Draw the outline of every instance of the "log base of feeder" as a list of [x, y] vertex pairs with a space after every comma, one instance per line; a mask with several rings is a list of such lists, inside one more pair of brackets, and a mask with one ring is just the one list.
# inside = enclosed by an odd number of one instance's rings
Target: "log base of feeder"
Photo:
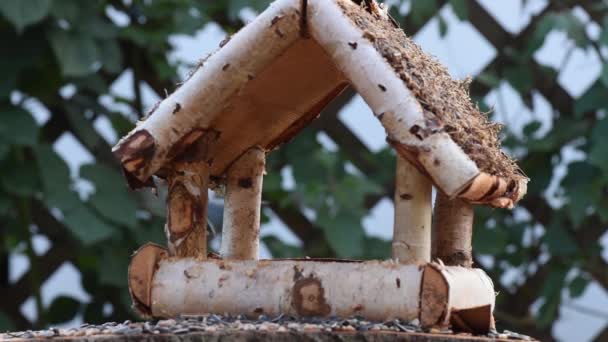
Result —
[[488, 276], [481, 270], [433, 263], [418, 265], [405, 265], [390, 261], [342, 261], [302, 259], [248, 261], [170, 257], [162, 247], [150, 244], [143, 247], [132, 257], [129, 273], [129, 285], [136, 309], [145, 317], [167, 318], [182, 315], [195, 315], [211, 313], [241, 315], [256, 317], [263, 314], [271, 316], [283, 314], [299, 317], [317, 316], [322, 317], [332, 316], [345, 317], [359, 316], [371, 320], [382, 320], [399, 319], [409, 321], [418, 319], [424, 328], [451, 326], [455, 330], [476, 333], [484, 333], [492, 329], [495, 294], [492, 283]]

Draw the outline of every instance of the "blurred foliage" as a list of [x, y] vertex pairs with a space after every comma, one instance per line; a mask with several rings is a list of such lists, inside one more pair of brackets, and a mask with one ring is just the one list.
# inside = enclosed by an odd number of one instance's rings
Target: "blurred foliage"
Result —
[[[148, 84], [160, 97], [176, 88], [178, 68], [184, 66], [167, 58], [173, 47], [168, 39], [175, 34], [191, 35], [213, 20], [231, 34], [243, 25], [240, 13], [245, 6], [261, 11], [270, 1], [120, 0], [0, 0], [0, 72], [0, 212], [0, 330], [39, 327], [68, 321], [80, 314], [89, 322], [133, 318], [126, 286], [126, 267], [130, 253], [147, 240], [162, 243], [163, 205], [147, 194], [128, 192], [108, 144], [93, 125], [98, 118], [108, 119], [118, 137], [128, 132], [145, 111], [140, 84]], [[551, 327], [564, 303], [583, 294], [592, 279], [607, 289], [608, 272], [599, 241], [608, 222], [608, 117], [608, 64], [600, 50], [608, 48], [608, 9], [602, 1], [551, 1], [523, 32], [514, 37], [498, 26], [478, 4], [469, 0], [402, 1], [410, 5], [408, 15], [401, 15], [395, 5], [390, 12], [411, 35], [434, 17], [442, 36], [450, 31], [442, 7], [449, 6], [459, 20], [469, 21], [497, 48], [497, 56], [474, 81], [471, 93], [483, 109], [489, 108], [482, 100], [487, 93], [505, 83], [515, 89], [529, 108], [534, 109], [532, 94], [541, 94], [554, 106], [549, 131], [535, 120], [521, 132], [505, 130], [504, 146], [519, 159], [523, 170], [532, 178], [528, 195], [516, 211], [478, 209], [473, 246], [480, 265], [492, 276], [499, 291], [497, 314], [499, 326], [532, 334], [544, 340], [551, 338]], [[306, 129], [298, 138], [270, 156], [263, 200], [303, 242], [303, 247], [287, 245], [271, 235], [262, 240], [275, 257], [316, 256], [320, 257], [387, 258], [390, 248], [389, 242], [367, 236], [360, 222], [379, 199], [391, 196], [394, 158], [390, 149], [372, 153], [342, 131], [326, 130], [324, 124], [336, 126], [335, 114], [339, 106], [326, 115], [334, 118]], [[600, 77], [582, 96], [573, 99], [556, 83], [560, 70], [536, 64], [533, 56], [543, 45], [549, 32], [563, 31], [573, 43], [568, 55], [576, 48], [597, 52], [605, 66]], [[87, 302], [63, 295], [44, 306], [40, 286], [66, 260], [81, 271], [83, 288], [91, 295]], [[70, 134], [95, 157], [73, 175], [54, 144], [63, 134]], [[31, 269], [14, 282], [9, 282], [8, 253], [25, 254]], [[124, 70], [132, 70], [134, 99], [111, 93], [109, 88]], [[600, 37], [590, 38], [585, 22], [571, 10], [577, 4], [601, 27]], [[19, 310], [21, 303], [32, 297], [40, 314], [36, 322], [29, 322]], [[47, 236], [53, 246], [43, 255], [36, 254], [31, 241], [37, 235]], [[340, 148], [329, 152], [317, 140], [320, 131], [327, 131]], [[568, 164], [564, 159], [564, 148], [576, 149], [583, 157]], [[49, 117], [38, 121], [31, 115], [35, 107], [48, 109]], [[516, 281], [500, 281], [503, 273], [518, 269]], [[289, 170], [296, 184], [287, 190], [282, 185]], [[557, 198], [549, 199], [548, 187], [557, 187]], [[566, 177], [558, 176], [557, 166], [567, 169]], [[126, 105], [126, 113], [107, 103]]]

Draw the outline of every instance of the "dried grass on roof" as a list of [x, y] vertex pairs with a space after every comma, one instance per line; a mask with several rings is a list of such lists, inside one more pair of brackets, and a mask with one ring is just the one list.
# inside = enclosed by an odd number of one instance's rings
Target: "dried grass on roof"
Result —
[[347, 0], [342, 0], [337, 2], [344, 12], [374, 45], [376, 49], [389, 63], [416, 97], [425, 110], [425, 114], [431, 113], [443, 124], [443, 128], [476, 164], [481, 171], [516, 181], [524, 177], [514, 161], [501, 151], [499, 136], [501, 125], [490, 121], [486, 114], [480, 112], [479, 108], [471, 101], [468, 90], [469, 82], [454, 80], [444, 66], [432, 57], [422, 51], [420, 47], [407, 37], [401, 28], [396, 27], [394, 23], [368, 11], [363, 7], [355, 5]]

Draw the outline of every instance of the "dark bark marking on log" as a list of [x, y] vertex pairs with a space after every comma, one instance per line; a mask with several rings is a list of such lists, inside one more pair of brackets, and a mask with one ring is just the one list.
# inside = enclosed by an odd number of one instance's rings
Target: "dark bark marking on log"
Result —
[[222, 71], [225, 71], [230, 68], [230, 64], [229, 63], [225, 64], [222, 68]]
[[356, 42], [349, 42], [348, 45], [354, 50], [356, 50], [358, 46], [358, 43]]
[[142, 167], [147, 164], [154, 154], [156, 149], [156, 145], [155, 140], [151, 134], [146, 130], [141, 130], [128, 137], [120, 146], [120, 147], [113, 152], [114, 156], [118, 159], [126, 170], [130, 173], [135, 173], [141, 170]]
[[419, 125], [414, 125], [410, 128], [409, 132], [413, 135], [420, 140], [424, 140], [425, 136], [421, 133], [422, 129]]
[[232, 36], [233, 35], [228, 35], [220, 42], [219, 47], [221, 48], [223, 47], [231, 40]]
[[384, 117], [385, 113], [384, 112], [379, 114], [378, 113], [377, 118], [381, 121], [382, 121]]
[[480, 196], [482, 197], [476, 200], [481, 201], [487, 198], [491, 197], [498, 188], [500, 184], [500, 179], [497, 177], [495, 177], [492, 185], [484, 195]]
[[195, 277], [189, 274], [187, 270], [184, 270], [183, 273], [186, 278], [189, 279], [195, 278]]
[[250, 177], [246, 177], [244, 178], [240, 178], [238, 181], [238, 186], [241, 188], [247, 189], [252, 188], [253, 184], [253, 182], [251, 178]]
[[124, 176], [127, 182], [129, 188], [133, 191], [145, 188], [151, 188], [154, 190], [153, 191], [157, 192], [157, 187], [152, 177], [148, 178], [145, 182], [140, 181], [139, 179], [129, 172], [123, 167], [121, 169]]
[[251, 74], [247, 74], [249, 75], [247, 76], [249, 81], [252, 81], [255, 77], [255, 76]]
[[284, 38], [285, 35], [284, 34], [281, 30], [280, 28], [276, 28], [275, 31], [275, 32], [280, 38]]
[[401, 282], [400, 278], [396, 278], [396, 284], [397, 288], [401, 288]]
[[294, 284], [292, 291], [292, 305], [298, 314], [302, 316], [327, 316], [331, 312], [331, 308], [327, 303], [325, 297], [324, 289], [320, 280], [313, 277], [301, 279]]
[[255, 311], [252, 311], [256, 314], [260, 315], [264, 313], [264, 312], [263, 308], [259, 307], [253, 310]]
[[174, 115], [180, 111], [181, 109], [182, 108], [180, 103], [176, 103], [174, 108], [172, 112], [173, 116]]
[[301, 11], [297, 12], [300, 16], [300, 36], [303, 38], [309, 38], [308, 19], [308, 0], [302, 0], [301, 3]]
[[440, 166], [441, 163], [440, 160], [436, 159], [434, 159], [433, 164], [436, 166]]
[[404, 200], [408, 201], [413, 199], [413, 196], [412, 195], [408, 193], [403, 193], [405, 194], [401, 194], [400, 197], [403, 201]]
[[141, 121], [145, 121], [146, 120], [154, 114], [160, 105], [162, 101], [163, 100], [158, 100], [153, 106], [146, 114], [142, 119]]
[[439, 252], [437, 256], [440, 259], [447, 265], [456, 266], [461, 266], [469, 268], [472, 267], [472, 260], [471, 262], [472, 257], [470, 253], [465, 251], [455, 251], [455, 252], [445, 255]]
[[431, 179], [432, 178], [425, 168], [420, 162], [419, 159], [421, 154], [431, 152], [428, 148], [403, 144], [397, 141], [388, 138], [387, 141], [399, 154], [413, 165], [421, 174], [425, 175]]
[[358, 312], [364, 310], [365, 307], [361, 304], [357, 304], [359, 305], [356, 305], [353, 309], [354, 312]]
[[275, 16], [271, 21], [271, 27], [275, 25], [281, 20], [283, 19], [283, 16], [281, 15], [277, 15], [279, 16]]
[[[167, 155], [168, 160], [173, 160], [177, 157], [182, 155], [185, 151], [205, 134], [205, 130], [201, 128], [196, 128], [191, 131], [185, 135], [172, 146]], [[187, 159], [191, 161], [193, 160]]]
[[378, 88], [379, 87], [381, 91], [386, 92], [387, 90], [387, 89], [384, 85], [380, 84], [378, 84]]
[[303, 274], [301, 269], [299, 269], [297, 265], [295, 266], [294, 267], [294, 272], [293, 281], [296, 282], [303, 278]]

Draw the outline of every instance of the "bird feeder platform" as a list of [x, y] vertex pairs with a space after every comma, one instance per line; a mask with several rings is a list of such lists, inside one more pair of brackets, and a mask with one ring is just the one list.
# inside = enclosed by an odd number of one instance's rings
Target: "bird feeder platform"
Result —
[[[376, 1], [326, 0], [277, 0], [246, 27], [221, 44], [219, 50], [204, 60], [175, 91], [152, 108], [147, 118], [113, 148], [132, 189], [153, 186], [158, 179], [168, 184], [166, 236], [168, 247], [146, 244], [134, 254], [129, 270], [129, 285], [136, 310], [144, 317], [168, 318], [185, 314], [286, 315], [301, 317], [358, 316], [374, 320], [418, 320], [425, 329], [452, 327], [461, 332], [486, 333], [494, 327], [495, 290], [489, 277], [482, 270], [472, 268], [472, 235], [473, 204], [511, 209], [525, 194], [528, 180], [512, 160], [500, 151], [499, 130], [469, 99], [467, 82], [453, 80], [444, 67], [414, 44]], [[387, 132], [387, 138], [397, 153], [394, 232], [391, 260], [350, 261], [305, 259], [258, 260], [261, 198], [266, 155], [291, 139], [318, 116], [322, 109], [349, 86], [356, 88]], [[220, 258], [207, 252], [206, 215], [208, 189], [220, 190], [225, 199]], [[434, 186], [438, 194], [434, 210], [430, 195]]]

